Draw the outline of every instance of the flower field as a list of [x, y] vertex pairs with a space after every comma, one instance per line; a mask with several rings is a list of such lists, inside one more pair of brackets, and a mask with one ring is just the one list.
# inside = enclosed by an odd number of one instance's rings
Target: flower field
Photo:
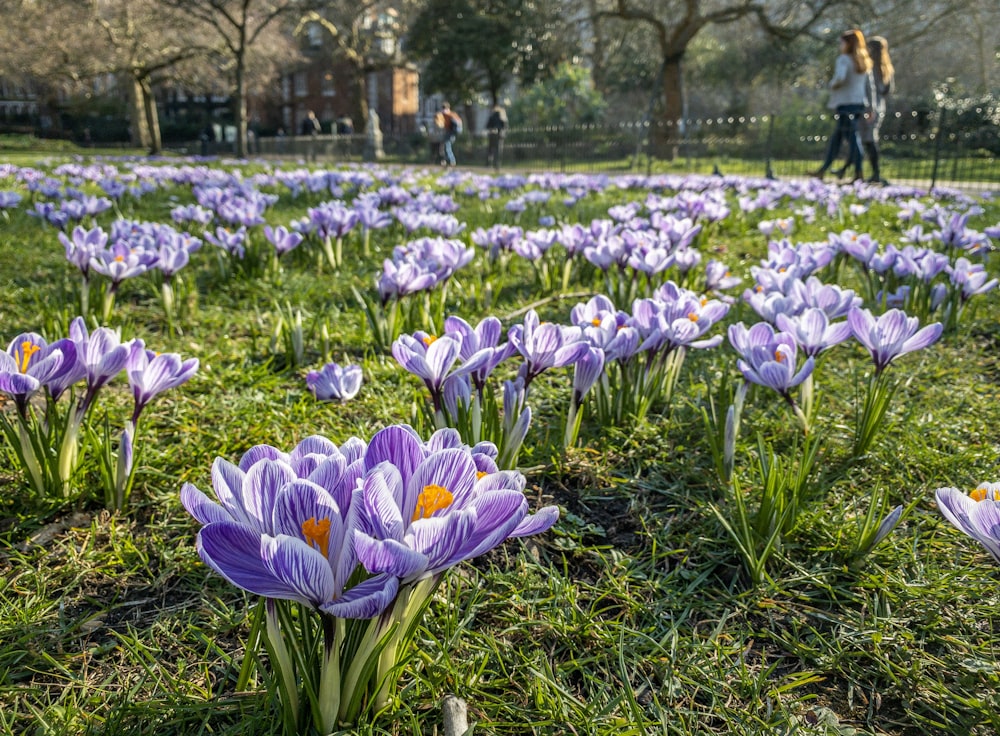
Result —
[[[0, 622], [0, 734], [420, 734], [474, 732], [485, 734], [994, 734], [1000, 728], [997, 611], [1000, 552], [1000, 307], [997, 300], [1000, 202], [988, 193], [713, 176], [499, 175], [376, 166], [318, 170], [256, 162], [95, 158], [0, 166]], [[441, 704], [448, 694], [462, 699], [468, 711], [456, 721]]]

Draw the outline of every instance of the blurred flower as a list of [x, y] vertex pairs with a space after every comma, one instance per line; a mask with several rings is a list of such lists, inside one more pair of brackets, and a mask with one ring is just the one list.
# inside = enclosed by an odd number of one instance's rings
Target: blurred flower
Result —
[[952, 487], [939, 488], [935, 494], [939, 509], [949, 521], [966, 534], [981, 543], [993, 557], [996, 562], [1000, 563], [1000, 483], [983, 482], [969, 494]]
[[942, 334], [943, 326], [939, 323], [934, 323], [921, 329], [917, 318], [911, 318], [899, 309], [892, 309], [876, 318], [866, 309], [852, 308], [848, 314], [848, 321], [855, 337], [870, 353], [874, 362], [876, 374], [881, 373], [896, 358], [907, 353], [925, 348], [934, 343]]
[[325, 365], [318, 371], [310, 371], [306, 377], [306, 383], [319, 401], [346, 401], [356, 396], [360, 389], [362, 381], [362, 370], [360, 366], [354, 365], [341, 366], [333, 361]]

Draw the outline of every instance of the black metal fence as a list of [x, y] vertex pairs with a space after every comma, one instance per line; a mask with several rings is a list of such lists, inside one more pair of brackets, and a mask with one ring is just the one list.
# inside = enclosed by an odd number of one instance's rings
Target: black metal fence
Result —
[[[591, 125], [567, 128], [513, 128], [504, 140], [501, 167], [505, 170], [538, 170], [653, 173], [672, 172], [727, 173], [779, 177], [802, 177], [819, 167], [835, 124], [831, 113], [826, 114], [699, 118], [674, 124], [642, 121], [609, 125]], [[930, 186], [958, 185], [979, 190], [1000, 190], [1000, 127], [986, 115], [966, 117], [944, 108], [889, 114], [881, 129], [882, 177], [894, 182], [917, 182]], [[362, 133], [349, 136], [259, 138], [252, 141], [250, 155], [287, 157], [323, 163], [381, 160], [387, 162], [434, 165], [431, 146], [421, 135], [384, 136], [379, 148]], [[486, 167], [487, 141], [485, 133], [461, 135], [454, 146], [460, 167]], [[232, 144], [194, 144], [183, 149], [190, 154], [224, 155], [232, 152]]]

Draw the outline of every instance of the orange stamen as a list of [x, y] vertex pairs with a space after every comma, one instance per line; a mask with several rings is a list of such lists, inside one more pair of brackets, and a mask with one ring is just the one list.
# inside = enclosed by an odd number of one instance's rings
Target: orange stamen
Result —
[[979, 502], [989, 499], [996, 501], [1000, 501], [1000, 489], [991, 490], [985, 487], [978, 487], [970, 492], [970, 496], [974, 501]]
[[25, 373], [27, 371], [31, 356], [35, 353], [41, 350], [41, 347], [28, 341], [23, 341], [21, 344], [21, 358], [19, 368], [21, 373]]
[[331, 524], [329, 519], [324, 518], [317, 521], [316, 517], [312, 517], [301, 524], [301, 530], [306, 541], [316, 546], [324, 556], [328, 556], [329, 550], [329, 546], [330, 528]]
[[452, 502], [454, 497], [446, 488], [435, 484], [430, 484], [425, 486], [418, 498], [412, 519], [414, 521], [423, 518], [429, 518], [436, 512], [449, 506]]
[[436, 341], [437, 337], [433, 335], [426, 335], [423, 339], [425, 346], [429, 346]]

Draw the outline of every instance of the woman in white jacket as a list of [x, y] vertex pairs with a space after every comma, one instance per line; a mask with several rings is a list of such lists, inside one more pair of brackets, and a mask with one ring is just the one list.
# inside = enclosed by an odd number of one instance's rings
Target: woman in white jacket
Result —
[[840, 38], [840, 53], [836, 59], [834, 73], [829, 85], [831, 91], [828, 107], [835, 111], [836, 126], [831, 136], [823, 164], [812, 176], [822, 178], [837, 156], [842, 142], [846, 139], [850, 150], [849, 158], [854, 167], [854, 181], [862, 179], [862, 154], [858, 126], [860, 120], [871, 105], [870, 99], [872, 62], [868, 52], [863, 34], [857, 29], [845, 32]]

